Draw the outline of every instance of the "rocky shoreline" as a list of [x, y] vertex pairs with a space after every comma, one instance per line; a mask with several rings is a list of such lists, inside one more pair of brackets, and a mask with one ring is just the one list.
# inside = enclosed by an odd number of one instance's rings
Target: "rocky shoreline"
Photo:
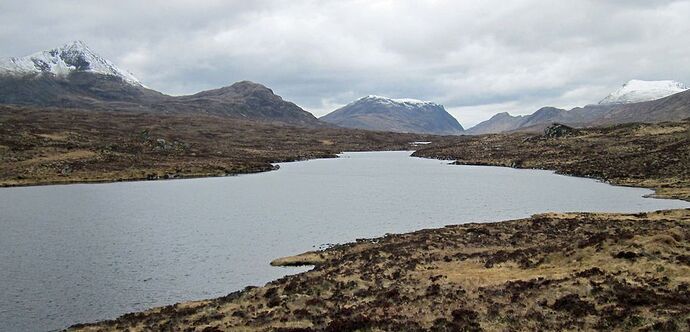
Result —
[[[530, 218], [494, 223], [456, 225], [364, 240], [273, 261], [272, 266], [316, 265], [313, 270], [214, 299], [188, 302], [126, 315], [114, 320], [72, 326], [69, 330], [98, 331], [122, 330], [271, 331], [338, 331], [361, 330], [373, 331], [542, 330], [652, 330], [682, 331], [690, 328], [690, 208], [633, 214], [591, 213], [555, 213], [535, 215]], [[688, 138], [690, 122], [651, 125], [631, 125], [572, 131], [557, 130], [554, 135], [513, 134], [455, 138], [453, 142], [417, 150], [416, 156], [458, 160], [457, 164], [482, 164], [515, 167], [554, 169], [560, 173], [598, 178], [615, 184], [639, 186], [656, 189], [659, 196], [690, 200]]]

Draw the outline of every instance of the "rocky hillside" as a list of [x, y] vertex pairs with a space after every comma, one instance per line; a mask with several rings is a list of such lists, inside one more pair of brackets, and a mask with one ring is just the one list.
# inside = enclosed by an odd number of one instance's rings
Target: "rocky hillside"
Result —
[[454, 117], [447, 113], [443, 106], [432, 102], [428, 102], [411, 99], [394, 99], [377, 96], [367, 96], [345, 106], [327, 115], [320, 118], [321, 120], [341, 127], [365, 129], [369, 130], [446, 135], [456, 135], [463, 132], [463, 128]]
[[176, 97], [166, 95], [146, 87], [130, 73], [117, 67], [111, 62], [97, 55], [84, 42], [74, 42], [58, 48], [33, 54], [22, 58], [12, 58], [0, 60], [0, 104], [45, 107], [76, 108], [94, 110], [156, 111], [170, 113], [212, 114], [236, 118], [249, 119], [309, 126], [324, 126], [314, 116], [293, 103], [284, 100], [270, 89], [260, 84], [245, 81], [215, 90], [205, 91], [193, 95]]

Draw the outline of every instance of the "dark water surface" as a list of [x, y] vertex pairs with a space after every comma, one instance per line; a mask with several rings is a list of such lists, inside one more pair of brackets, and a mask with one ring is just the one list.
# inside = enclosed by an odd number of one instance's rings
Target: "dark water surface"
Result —
[[120, 314], [181, 301], [221, 296], [249, 285], [260, 285], [284, 275], [306, 269], [270, 267], [268, 263], [275, 258], [314, 249], [322, 244], [347, 242], [360, 238], [467, 222], [494, 221], [525, 217], [535, 213], [551, 211], [588, 211], [637, 212], [690, 206], [682, 201], [642, 198], [651, 190], [611, 186], [591, 180], [557, 175], [550, 172], [492, 167], [450, 166], [444, 161], [409, 158], [409, 152], [377, 152], [373, 153], [347, 153], [341, 158], [281, 164], [279, 171], [233, 177], [150, 182], [64, 185], [0, 189], [0, 330], [18, 331], [59, 329], [75, 323], [114, 318]]

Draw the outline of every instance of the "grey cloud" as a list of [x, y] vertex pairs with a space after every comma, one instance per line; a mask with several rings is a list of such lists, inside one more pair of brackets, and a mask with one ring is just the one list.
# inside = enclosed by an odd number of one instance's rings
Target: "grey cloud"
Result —
[[506, 111], [516, 114], [530, 113], [544, 105], [567, 107], [595, 102], [629, 79], [673, 79], [690, 83], [690, 22], [686, 17], [690, 9], [690, 1], [550, 1], [546, 0], [484, 1], [248, 1], [36, 1], [0, 2], [0, 56], [17, 56], [52, 47], [74, 39], [85, 39], [96, 51], [132, 72], [150, 87], [172, 94], [186, 94], [247, 79], [265, 83], [285, 98], [321, 115], [362, 95], [376, 94], [434, 100], [443, 103], [466, 127], [489, 117], [495, 112]]

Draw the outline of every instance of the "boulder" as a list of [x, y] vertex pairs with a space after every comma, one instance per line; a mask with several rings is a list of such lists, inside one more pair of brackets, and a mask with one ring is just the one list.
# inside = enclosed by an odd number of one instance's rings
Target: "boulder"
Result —
[[568, 126], [563, 124], [555, 123], [545, 128], [544, 132], [544, 136], [551, 138], [555, 138], [567, 136], [577, 133], [577, 129]]

